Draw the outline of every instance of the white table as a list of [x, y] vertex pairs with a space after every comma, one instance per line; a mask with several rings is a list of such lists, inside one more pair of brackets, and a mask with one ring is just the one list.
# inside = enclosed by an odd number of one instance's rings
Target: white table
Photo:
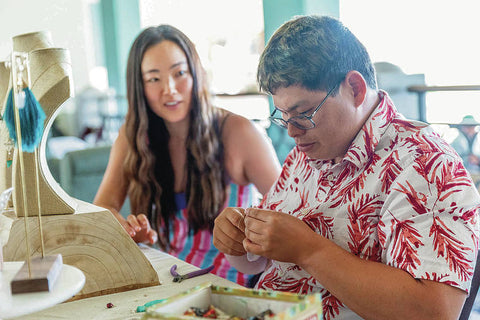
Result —
[[5, 262], [3, 270], [0, 279], [0, 317], [5, 319], [28, 314], [50, 307], [67, 300], [76, 294], [83, 288], [85, 281], [85, 277], [82, 271], [75, 267], [64, 264], [58, 277], [51, 291], [30, 293], [24, 293], [11, 295], [9, 291], [10, 283], [18, 271], [25, 262]]
[[[178, 264], [177, 273], [184, 274], [198, 269], [198, 268], [165, 253], [142, 245], [141, 249], [150, 261], [157, 272], [161, 285], [95, 297], [69, 302], [62, 303], [48, 309], [25, 316], [11, 319], [34, 319], [36, 320], [47, 319], [140, 319], [144, 314], [135, 312], [137, 307], [151, 301], [168, 297], [186, 290], [200, 284], [207, 282], [222, 286], [239, 287], [242, 286], [212, 274], [208, 274], [185, 280], [179, 283], [172, 282], [172, 277], [170, 273], [170, 267], [174, 264]], [[107, 308], [107, 303], [112, 303], [115, 307]]]

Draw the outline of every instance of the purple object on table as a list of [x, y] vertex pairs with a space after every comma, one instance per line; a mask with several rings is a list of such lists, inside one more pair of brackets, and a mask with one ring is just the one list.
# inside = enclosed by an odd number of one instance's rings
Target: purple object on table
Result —
[[184, 275], [180, 275], [176, 270], [177, 269], [177, 265], [175, 264], [171, 267], [170, 271], [171, 275], [175, 278], [173, 278], [173, 282], [180, 282], [186, 279], [192, 278], [198, 276], [208, 273], [214, 269], [214, 265], [208, 267], [204, 269], [202, 269], [188, 273]]

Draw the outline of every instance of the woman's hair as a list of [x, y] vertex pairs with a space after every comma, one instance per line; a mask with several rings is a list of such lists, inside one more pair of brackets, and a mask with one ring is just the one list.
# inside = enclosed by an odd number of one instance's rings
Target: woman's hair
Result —
[[[261, 56], [257, 74], [257, 79], [261, 90], [273, 94], [279, 88], [294, 85], [299, 85], [307, 89], [328, 91], [333, 88], [342, 80], [349, 71], [354, 70], [360, 72], [365, 79], [369, 87], [376, 89], [375, 71], [366, 48], [339, 20], [331, 17], [310, 15], [297, 17], [285, 23], [274, 33]], [[337, 89], [332, 93], [336, 94]]]
[[161, 25], [154, 27], [150, 27], [141, 32], [132, 45], [129, 55], [127, 67], [127, 88], [128, 110], [126, 117], [126, 133], [129, 151], [125, 160], [124, 167], [125, 176], [129, 182], [128, 194], [132, 212], [136, 214], [143, 213], [147, 215], [152, 225], [159, 233], [160, 246], [167, 250], [170, 246], [169, 236], [172, 230], [172, 221], [177, 210], [174, 198], [174, 175], [168, 147], [169, 133], [162, 118], [158, 117], [150, 108], [145, 97], [141, 65], [144, 54], [152, 46], [166, 40], [171, 41], [178, 45], [186, 55], [189, 71], [193, 79], [189, 130], [185, 145], [186, 151], [186, 168], [187, 178], [186, 191], [188, 218], [190, 232], [205, 228], [213, 229], [213, 220], [223, 207], [226, 197], [225, 191], [227, 180], [224, 168], [223, 147], [221, 140], [220, 123], [225, 116], [220, 110], [212, 107], [205, 73], [194, 45], [180, 30], [168, 25]]

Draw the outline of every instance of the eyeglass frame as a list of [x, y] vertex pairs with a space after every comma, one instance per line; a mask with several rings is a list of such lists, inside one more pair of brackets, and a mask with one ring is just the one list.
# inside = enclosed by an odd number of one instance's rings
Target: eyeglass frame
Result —
[[[328, 98], [333, 92], [340, 84], [341, 82], [336, 84], [333, 88], [329, 90], [326, 96], [310, 115], [299, 115], [289, 118], [287, 121], [280, 117], [273, 117], [277, 111], [284, 113], [280, 110], [276, 106], [268, 119], [273, 123], [278, 126], [287, 129], [290, 122], [294, 126], [302, 130], [308, 130], [312, 129], [316, 127], [316, 123], [312, 119], [318, 111], [324, 104]], [[305, 119], [309, 120], [313, 125], [311, 128], [300, 127], [293, 122], [290, 121], [297, 119], [295, 118], [304, 120]]]

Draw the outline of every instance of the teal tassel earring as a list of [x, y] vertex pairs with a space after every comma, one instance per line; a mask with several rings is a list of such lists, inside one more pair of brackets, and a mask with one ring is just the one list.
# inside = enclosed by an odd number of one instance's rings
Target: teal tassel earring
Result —
[[18, 113], [22, 151], [33, 153], [41, 140], [43, 132], [43, 127], [46, 116], [41, 106], [28, 86], [25, 83], [26, 69], [25, 60], [19, 60], [19, 68], [17, 78], [19, 80], [16, 84], [18, 93], [14, 99], [15, 91], [13, 87], [9, 92], [3, 118], [7, 127], [10, 136], [16, 145], [18, 144], [18, 140], [15, 123], [15, 104], [18, 109]]
[[[42, 108], [29, 88], [25, 87], [19, 94], [18, 103], [22, 144], [22, 151], [32, 153], [39, 144], [41, 140], [43, 132], [43, 126], [46, 116]], [[13, 93], [13, 89], [11, 89], [9, 93], [3, 117], [11, 138], [17, 143], [17, 137], [15, 127]]]

